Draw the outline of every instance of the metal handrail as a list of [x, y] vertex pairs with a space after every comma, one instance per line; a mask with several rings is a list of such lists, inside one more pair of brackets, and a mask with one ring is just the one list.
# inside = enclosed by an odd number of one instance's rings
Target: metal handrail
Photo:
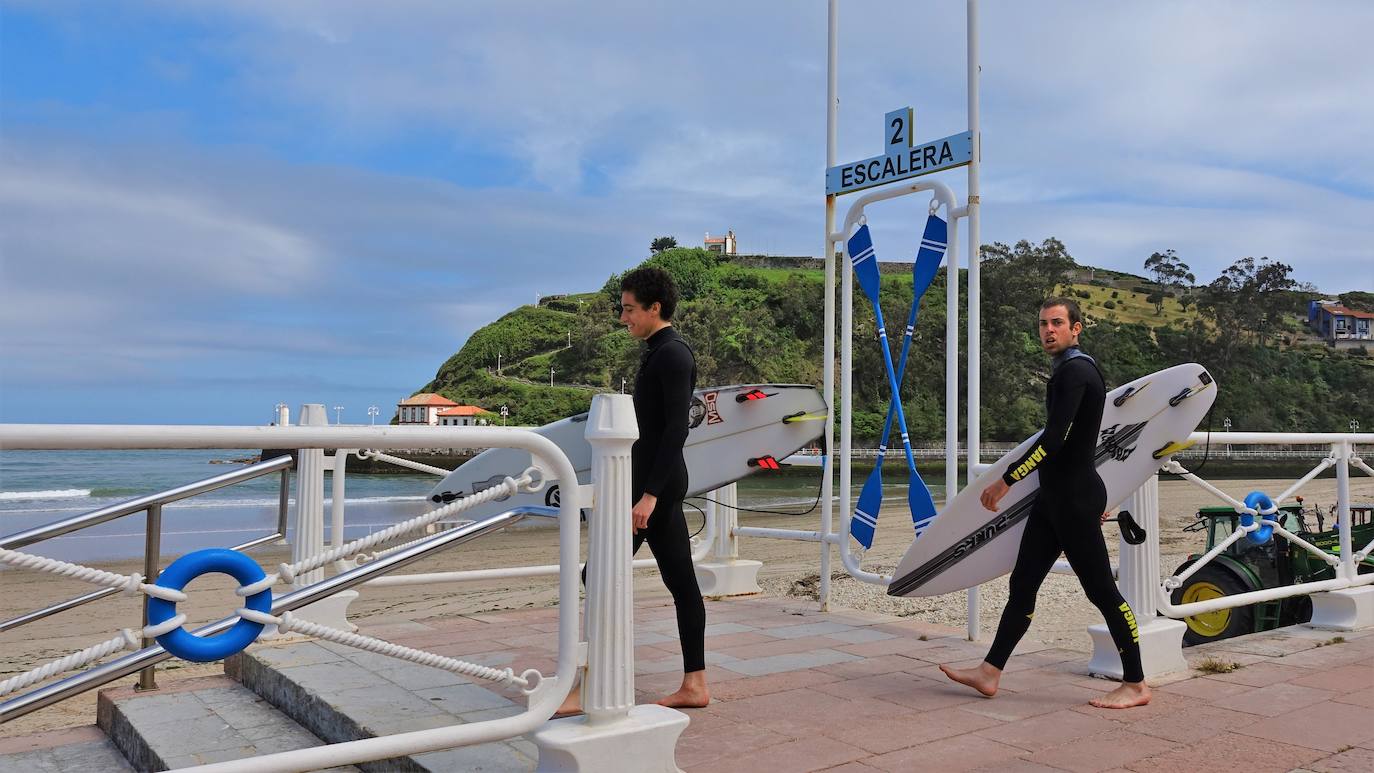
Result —
[[294, 466], [294, 460], [289, 456], [281, 456], [232, 471], [164, 491], [146, 495], [42, 526], [8, 535], [0, 539], [0, 548], [16, 550], [33, 543], [63, 535], [139, 512], [145, 511], [150, 505], [171, 503]]
[[[232, 547], [233, 550], [246, 550], [283, 539], [286, 535], [289, 494], [288, 472], [295, 465], [292, 456], [285, 455], [171, 489], [147, 495], [0, 538], [0, 548], [16, 549], [140, 512], [158, 509], [163, 505], [281, 471], [283, 473], [279, 496], [278, 521], [275, 532]], [[121, 592], [116, 588], [103, 588], [11, 619], [0, 622], [1, 633]], [[145, 575], [153, 580], [160, 557], [145, 553]], [[145, 538], [149, 541], [156, 531], [160, 533], [160, 523], [158, 529], [148, 529]], [[150, 514], [149, 525], [154, 521]]]
[[[273, 599], [271, 614], [276, 615], [302, 607], [363, 583], [373, 576], [406, 566], [442, 549], [468, 541], [513, 524], [530, 515], [558, 518], [557, 511], [539, 507], [518, 507], [483, 520], [442, 532], [424, 541], [365, 565]], [[0, 704], [0, 724], [133, 673], [147, 669], [174, 656], [158, 645], [153, 645], [126, 656], [30, 692]], [[235, 614], [192, 631], [195, 636], [209, 636], [225, 631], [240, 619]]]

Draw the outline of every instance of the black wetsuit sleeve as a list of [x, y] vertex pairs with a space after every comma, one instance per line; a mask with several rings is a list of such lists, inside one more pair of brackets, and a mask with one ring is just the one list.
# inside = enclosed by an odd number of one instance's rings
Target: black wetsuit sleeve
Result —
[[1090, 372], [1094, 370], [1091, 365], [1071, 360], [1062, 366], [1060, 372], [1055, 375], [1053, 386], [1049, 394], [1047, 423], [1038, 441], [1020, 457], [1009, 465], [1003, 475], [1003, 481], [1010, 485], [1022, 480], [1058, 453], [1063, 447], [1089, 384]]
[[670, 341], [654, 356], [653, 371], [663, 398], [663, 432], [645, 482], [644, 492], [659, 497], [681, 465], [682, 455], [687, 437], [690, 406], [692, 395], [694, 361], [686, 344], [673, 345]]

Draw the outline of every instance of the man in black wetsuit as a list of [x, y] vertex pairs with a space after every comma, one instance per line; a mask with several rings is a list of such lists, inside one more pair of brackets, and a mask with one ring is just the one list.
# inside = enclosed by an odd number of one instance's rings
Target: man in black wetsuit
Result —
[[1123, 684], [1090, 704], [1105, 708], [1126, 708], [1148, 703], [1152, 694], [1143, 677], [1136, 619], [1116, 587], [1099, 521], [1106, 519], [1106, 491], [1093, 462], [1105, 401], [1106, 386], [1094, 360], [1077, 348], [1082, 326], [1078, 304], [1067, 298], [1048, 298], [1039, 313], [1039, 334], [1043, 350], [1052, 357], [1053, 372], [1046, 390], [1047, 422], [1038, 442], [1008, 466], [1004, 475], [982, 492], [980, 499], [985, 509], [995, 512], [1011, 485], [1038, 469], [1040, 486], [1025, 527], [1018, 556], [1010, 578], [1010, 594], [993, 643], [983, 663], [967, 670], [940, 666], [945, 675], [990, 697], [996, 693], [1003, 669], [1014, 648], [1030, 626], [1038, 590], [1060, 554], [1064, 553], [1090, 600], [1103, 615], [1123, 662]]
[[[639, 436], [632, 448], [633, 552], [647, 540], [658, 565], [661, 578], [674, 598], [685, 674], [680, 689], [657, 703], [677, 708], [697, 708], [707, 706], [711, 698], [705, 677], [704, 644], [705, 609], [692, 561], [690, 539], [682, 506], [687, 491], [688, 475], [683, 454], [696, 375], [694, 353], [670, 324], [679, 297], [669, 274], [657, 267], [642, 267], [629, 272], [621, 279], [621, 322], [632, 336], [645, 342], [633, 394]], [[575, 691], [557, 714], [570, 714], [578, 711]]]

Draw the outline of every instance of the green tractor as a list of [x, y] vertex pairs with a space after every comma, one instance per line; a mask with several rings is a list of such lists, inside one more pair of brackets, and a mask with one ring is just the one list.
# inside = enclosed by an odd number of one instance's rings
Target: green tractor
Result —
[[[1197, 602], [1251, 591], [1335, 578], [1335, 569], [1301, 547], [1277, 535], [1260, 545], [1242, 537], [1172, 592], [1173, 604]], [[1310, 597], [1303, 595], [1186, 617], [1185, 647], [1309, 621], [1312, 613]], [[1317, 506], [1304, 510], [1302, 496], [1278, 509], [1277, 522], [1309, 543], [1333, 555], [1339, 555], [1339, 534], [1335, 527], [1334, 506], [1324, 515]], [[1202, 507], [1185, 531], [1206, 531], [1206, 551], [1225, 540], [1240, 525], [1240, 516], [1231, 507]], [[1374, 505], [1351, 506], [1353, 547], [1357, 550], [1374, 539]], [[1374, 556], [1369, 556], [1359, 566], [1360, 574], [1374, 572]], [[1202, 553], [1192, 555], [1173, 572], [1177, 576], [1201, 557]], [[1328, 517], [1333, 528], [1325, 528]]]

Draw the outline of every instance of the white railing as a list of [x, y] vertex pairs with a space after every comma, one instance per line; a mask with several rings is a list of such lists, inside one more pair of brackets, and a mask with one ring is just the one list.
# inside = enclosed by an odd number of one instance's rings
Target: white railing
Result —
[[[1374, 434], [1302, 433], [1213, 433], [1212, 443], [1263, 444], [1328, 443], [1329, 455], [1277, 496], [1271, 498], [1272, 506], [1262, 510], [1245, 505], [1245, 495], [1233, 496], [1212, 483], [1189, 472], [1175, 460], [1164, 466], [1164, 471], [1181, 476], [1249, 519], [1180, 574], [1162, 579], [1158, 584], [1158, 610], [1166, 616], [1178, 619], [1210, 612], [1301, 595], [1352, 588], [1374, 584], [1374, 574], [1359, 575], [1358, 567], [1374, 550], [1374, 541], [1358, 549], [1352, 545], [1349, 479], [1351, 467], [1373, 476], [1374, 470], [1356, 454], [1356, 445], [1374, 443]], [[1336, 578], [1254, 591], [1183, 604], [1173, 604], [1170, 593], [1232, 544], [1265, 527], [1272, 528], [1272, 539], [1283, 538], [1335, 568]], [[1336, 511], [1340, 554], [1334, 556], [1308, 543], [1284, 528], [1273, 516], [1281, 506], [1321, 473], [1331, 467], [1335, 468], [1337, 483]]]
[[[686, 717], [669, 709], [633, 706], [633, 671], [631, 587], [629, 583], [629, 449], [638, 433], [629, 396], [600, 394], [594, 398], [587, 434], [593, 450], [593, 484], [563, 486], [558, 510], [559, 532], [559, 614], [557, 672], [547, 677], [528, 671], [511, 682], [527, 684], [527, 710], [511, 717], [298, 750], [208, 766], [205, 771], [292, 771], [333, 767], [515, 737], [543, 728], [574, 732], [577, 747], [624, 743], [628, 734], [655, 733], [654, 753], [670, 757]], [[105, 449], [301, 448], [296, 533], [292, 564], [243, 590], [252, 594], [281, 578], [301, 584], [312, 574], [368, 539], [342, 544], [341, 510], [335, 513], [334, 547], [326, 552], [323, 542], [323, 448], [413, 449], [434, 447], [436, 433], [453, 446], [521, 448], [531, 454], [529, 477], [573, 481], [576, 475], [566, 455], [548, 439], [524, 429], [488, 427], [420, 428], [400, 427], [282, 426], [263, 427], [195, 426], [0, 425], [0, 446], [7, 450]], [[578, 616], [578, 599], [580, 511], [588, 495], [592, 497], [587, 639], [585, 652], [578, 643]], [[469, 666], [363, 637], [353, 637], [322, 627], [305, 606], [294, 627], [384, 652], [421, 658], [444, 667]], [[634, 762], [592, 763], [557, 734], [534, 734], [542, 753], [587, 769], [628, 769]], [[579, 667], [590, 664], [583, 682], [583, 706], [595, 727], [567, 727], [568, 720], [548, 721], [570, 690]], [[126, 657], [140, 661], [135, 669], [167, 655], [157, 647]], [[334, 486], [336, 509], [343, 499], [342, 453]], [[268, 613], [256, 613], [266, 621], [281, 621]], [[594, 759], [614, 760], [603, 753]]]

